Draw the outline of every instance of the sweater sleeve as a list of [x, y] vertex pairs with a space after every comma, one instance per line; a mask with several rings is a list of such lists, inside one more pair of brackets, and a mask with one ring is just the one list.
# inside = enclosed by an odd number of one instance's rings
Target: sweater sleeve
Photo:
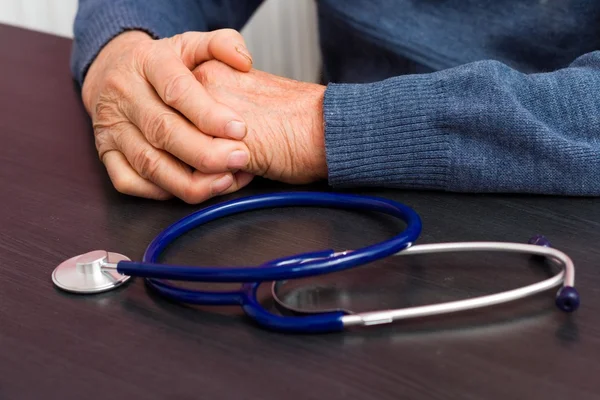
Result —
[[71, 58], [71, 71], [76, 81], [81, 85], [90, 65], [103, 46], [120, 33], [129, 30], [142, 30], [156, 39], [167, 37], [188, 31], [210, 31], [223, 28], [231, 28], [240, 30], [260, 4], [262, 0], [145, 0], [79, 0], [74, 25], [74, 39]]
[[494, 192], [589, 196], [600, 196], [600, 51], [580, 56], [566, 68], [546, 73], [522, 74], [497, 61], [476, 62], [433, 73], [401, 76], [374, 83], [360, 84], [330, 84], [327, 88], [324, 101], [325, 141], [330, 184], [338, 187], [369, 186], [485, 193]]

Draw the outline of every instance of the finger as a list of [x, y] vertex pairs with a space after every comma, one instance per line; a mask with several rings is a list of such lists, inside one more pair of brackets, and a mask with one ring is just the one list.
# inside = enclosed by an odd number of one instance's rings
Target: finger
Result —
[[222, 194], [231, 193], [241, 189], [248, 185], [254, 179], [254, 175], [250, 173], [242, 171], [239, 171], [233, 174], [233, 183], [231, 187]]
[[102, 160], [115, 189], [121, 193], [128, 195], [159, 200], [165, 200], [174, 197], [170, 193], [162, 189], [156, 185], [138, 175], [136, 171], [131, 166], [123, 154], [115, 150], [111, 150], [103, 154]]
[[247, 130], [245, 122], [240, 115], [225, 105], [215, 101], [180, 58], [172, 49], [165, 47], [163, 50], [149, 56], [143, 64], [143, 75], [154, 88], [164, 103], [180, 112], [200, 130], [212, 136], [239, 140], [246, 136]]
[[238, 190], [245, 187], [251, 183], [255, 176], [255, 175], [252, 174], [247, 172], [241, 171], [240, 171], [234, 174], [235, 183]]
[[247, 48], [246, 43], [243, 37], [238, 31], [231, 29], [222, 29], [206, 33], [200, 33], [192, 32], [184, 33], [181, 38], [181, 51], [180, 56], [190, 71], [203, 62], [215, 59], [243, 72], [248, 72], [252, 67], [253, 62], [252, 57]]
[[[237, 191], [248, 185], [253, 179], [255, 175], [241, 171], [240, 171], [234, 174], [229, 173], [223, 174], [216, 179], [212, 181], [210, 188], [210, 197], [232, 193]], [[202, 179], [202, 174], [198, 173], [199, 175], [197, 179]]]
[[143, 178], [148, 180], [163, 189], [190, 204], [199, 203], [227, 190], [235, 182], [227, 180], [226, 176], [231, 177], [232, 173], [210, 174], [204, 174], [198, 171], [193, 172], [189, 167], [162, 150], [155, 148], [147, 142], [142, 134], [133, 124], [128, 131], [115, 137], [116, 148], [121, 151], [135, 171]]
[[135, 124], [152, 146], [166, 151], [197, 170], [204, 173], [220, 173], [230, 170], [245, 169], [249, 161], [249, 151], [244, 142], [211, 137], [204, 134], [183, 117], [164, 105], [152, 88], [145, 83], [139, 83], [132, 92], [144, 101], [136, 102], [127, 102], [123, 105], [122, 110], [128, 119]]

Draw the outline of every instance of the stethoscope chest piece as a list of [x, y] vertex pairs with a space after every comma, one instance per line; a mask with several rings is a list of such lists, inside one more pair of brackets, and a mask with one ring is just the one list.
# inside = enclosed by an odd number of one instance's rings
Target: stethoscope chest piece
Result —
[[117, 288], [130, 279], [130, 276], [123, 275], [118, 272], [114, 266], [119, 262], [125, 260], [130, 262], [129, 258], [121, 254], [100, 250], [96, 250], [68, 259], [55, 268], [52, 275], [52, 279], [55, 285], [61, 289], [69, 292], [87, 294], [104, 292]]

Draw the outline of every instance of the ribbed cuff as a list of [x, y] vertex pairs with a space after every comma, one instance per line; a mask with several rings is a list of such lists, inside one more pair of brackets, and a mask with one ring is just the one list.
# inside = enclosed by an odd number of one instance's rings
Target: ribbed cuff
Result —
[[177, 27], [170, 23], [172, 16], [166, 15], [158, 10], [143, 6], [142, 2], [133, 0], [127, 1], [103, 2], [92, 10], [86, 10], [85, 16], [78, 15], [75, 25], [75, 37], [73, 45], [71, 61], [71, 71], [77, 82], [82, 85], [85, 75], [91, 64], [102, 48], [112, 39], [121, 33], [130, 30], [141, 30], [156, 38], [172, 36], [176, 33]]
[[372, 186], [445, 190], [447, 186], [450, 148], [448, 134], [444, 131], [442, 116], [447, 106], [441, 83], [428, 74], [397, 77], [376, 83], [362, 84], [328, 84], [324, 99], [325, 141], [329, 183], [336, 187], [361, 186]]

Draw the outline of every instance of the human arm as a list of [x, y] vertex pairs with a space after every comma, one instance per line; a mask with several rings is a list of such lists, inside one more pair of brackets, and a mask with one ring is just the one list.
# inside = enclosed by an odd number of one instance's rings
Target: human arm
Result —
[[486, 192], [600, 196], [600, 51], [578, 57], [569, 67], [549, 73], [522, 74], [497, 61], [481, 61], [429, 74], [400, 76], [369, 84], [330, 84], [324, 98], [325, 137], [329, 182], [335, 186], [374, 186], [482, 193]]
[[232, 0], [208, 1], [181, 0], [165, 2], [157, 0], [146, 1], [134, 0], [80, 0], [74, 31], [74, 42], [71, 66], [74, 77], [82, 86], [82, 100], [92, 120], [98, 152], [116, 188], [123, 193], [152, 198], [167, 198], [174, 195], [188, 202], [200, 202], [214, 195], [236, 190], [248, 183], [252, 177], [236, 171], [247, 156], [240, 148], [239, 139], [246, 134], [246, 123], [236, 111], [213, 100], [189, 71], [206, 60], [217, 59], [243, 72], [250, 70], [252, 62], [241, 35], [234, 29], [242, 26], [261, 1], [255, 0], [236, 3]]
[[[206, 63], [195, 70], [197, 79], [208, 83], [207, 90], [221, 102], [234, 106], [249, 122], [249, 135], [242, 141], [248, 146], [251, 157], [247, 170], [255, 174], [290, 183], [305, 183], [326, 178], [335, 187], [371, 186], [467, 192], [531, 193], [561, 195], [600, 195], [600, 51], [577, 58], [568, 68], [544, 74], [523, 74], [495, 61], [478, 62], [430, 74], [400, 76], [369, 84], [331, 84], [326, 87], [294, 81], [255, 71], [242, 75], [217, 62]], [[235, 75], [235, 79], [222, 79], [232, 85], [209, 85], [224, 75]]]

